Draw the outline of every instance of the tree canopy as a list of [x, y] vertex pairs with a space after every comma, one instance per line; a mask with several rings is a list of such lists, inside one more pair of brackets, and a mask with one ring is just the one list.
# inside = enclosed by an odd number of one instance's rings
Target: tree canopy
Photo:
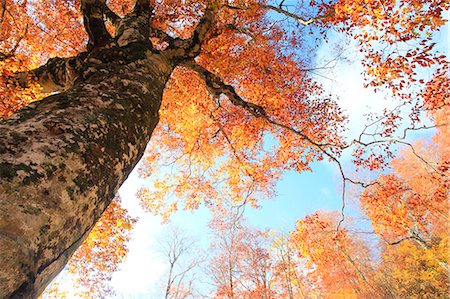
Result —
[[[331, 298], [340, 291], [356, 296], [388, 289], [397, 295], [406, 294], [420, 284], [412, 278], [406, 282], [405, 277], [414, 276], [413, 269], [399, 266], [414, 253], [415, 263], [436, 268], [436, 277], [448, 274], [448, 263], [441, 250], [447, 246], [450, 153], [448, 140], [449, 100], [448, 57], [436, 45], [436, 35], [445, 24], [449, 1], [342, 0], [332, 1], [190, 0], [183, 1], [113, 0], [34, 1], [2, 0], [0, 5], [0, 117], [7, 121], [29, 104], [48, 101], [47, 96], [77, 90], [78, 86], [100, 86], [102, 81], [95, 81], [104, 64], [134, 65], [124, 70], [135, 77], [122, 84], [132, 98], [141, 63], [150, 69], [155, 68], [167, 75], [167, 82], [161, 79], [162, 100], [156, 130], [140, 130], [151, 140], [145, 152], [129, 150], [137, 158], [144, 154], [140, 175], [152, 178], [153, 185], [140, 190], [139, 195], [143, 208], [166, 219], [179, 209], [194, 210], [203, 206], [219, 212], [229, 205], [240, 207], [248, 205], [256, 207], [261, 199], [274, 197], [276, 184], [286, 171], [310, 171], [314, 162], [325, 160], [336, 166], [342, 181], [342, 210], [335, 214], [314, 214], [298, 221], [289, 238], [289, 251], [309, 265], [308, 285], [286, 280], [283, 285], [296, 286], [305, 292], [317, 285], [316, 291]], [[316, 50], [336, 32], [352, 39], [360, 53], [366, 87], [397, 102], [395, 109], [386, 109], [382, 115], [371, 114], [357, 139], [347, 139], [348, 122], [336, 96], [328, 92], [314, 73], [341, 59], [339, 46], [322, 65], [316, 59]], [[369, 251], [363, 241], [351, 237], [343, 223], [345, 218], [346, 190], [351, 185], [364, 188], [360, 198], [361, 207], [372, 222], [374, 231], [386, 243], [381, 255], [391, 279], [387, 282], [373, 281], [369, 274], [381, 271], [374, 263], [352, 253]], [[84, 249], [99, 255], [78, 253], [75, 258], [91, 266], [111, 272], [126, 252], [125, 237], [121, 239], [119, 249], [112, 253], [114, 265], [102, 264], [103, 257], [95, 247], [109, 248], [107, 239], [131, 228], [132, 221], [113, 203], [118, 215], [105, 211], [103, 223], [109, 223], [102, 233], [103, 240], [96, 241], [100, 231], [94, 229]], [[281, 273], [268, 258], [266, 251], [249, 244], [261, 237], [260, 232], [246, 231], [249, 243], [238, 250], [252, 262], [274, 268], [266, 273]], [[246, 265], [246, 279], [252, 280], [256, 290], [245, 290], [247, 297], [269, 298], [276, 293], [261, 291], [265, 286], [248, 269], [257, 267]], [[432, 143], [413, 141], [410, 136], [416, 131], [435, 132]], [[415, 291], [440, 293], [445, 286], [426, 282], [427, 288]], [[82, 280], [97, 281], [96, 271], [79, 273]], [[341, 162], [346, 155], [353, 157], [350, 170]], [[128, 110], [127, 106], [116, 99], [113, 104], [117, 110]], [[119, 58], [108, 62], [103, 53], [117, 53]], [[62, 191], [71, 195], [81, 191], [67, 187]], [[91, 152], [102, 158], [102, 149], [92, 147]], [[112, 78], [121, 72], [119, 67], [107, 75]], [[217, 289], [227, 293], [227, 286], [221, 285]], [[356, 175], [367, 171], [369, 179]], [[141, 88], [141, 94], [155, 93]], [[134, 132], [122, 130], [125, 135], [138, 134]], [[158, 54], [158, 60], [145, 60]], [[107, 231], [117, 226], [118, 232]], [[323, 236], [321, 231], [334, 231]], [[406, 148], [399, 154], [399, 146]], [[423, 261], [418, 260], [424, 251]]]

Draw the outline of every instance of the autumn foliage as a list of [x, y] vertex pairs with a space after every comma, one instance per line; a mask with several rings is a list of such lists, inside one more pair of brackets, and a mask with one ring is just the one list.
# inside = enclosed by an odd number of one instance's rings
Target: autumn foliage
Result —
[[[131, 231], [136, 220], [130, 217], [125, 209], [120, 206], [120, 199], [116, 198], [107, 209], [100, 220], [92, 230], [88, 237], [73, 255], [67, 266], [67, 271], [71, 274], [76, 286], [75, 292], [79, 297], [86, 298], [106, 298], [114, 294], [113, 288], [109, 283], [114, 272], [124, 260], [128, 252], [128, 242], [131, 236]], [[61, 283], [57, 281], [50, 286], [46, 291], [42, 299], [61, 298], [65, 295], [64, 288], [60, 288]]]
[[[236, 1], [169, 1], [152, 1], [153, 14], [149, 25], [156, 33], [151, 40], [153, 47], [162, 51], [169, 46], [168, 39], [185, 39], [191, 36], [205, 11], [214, 5], [215, 19], [205, 38], [199, 55], [175, 69], [165, 89], [159, 124], [153, 135], [139, 172], [152, 183], [138, 192], [143, 208], [167, 220], [177, 209], [194, 210], [204, 206], [216, 213], [223, 213], [225, 206], [258, 206], [261, 199], [275, 197], [275, 187], [283, 173], [309, 171], [312, 163], [324, 160], [337, 165], [344, 187], [350, 183], [362, 188], [359, 198], [360, 209], [370, 221], [376, 240], [369, 241], [355, 233], [355, 224], [344, 223], [341, 213], [319, 211], [298, 220], [286, 238], [246, 226], [233, 216], [222, 214], [223, 221], [216, 219], [211, 228], [215, 235], [209, 267], [213, 275], [214, 298], [403, 298], [410, 295], [417, 298], [444, 298], [448, 292], [448, 266], [450, 170], [450, 114], [448, 58], [436, 45], [436, 35], [446, 23], [445, 15], [449, 7], [448, 1], [347, 0], [299, 2], [242, 0]], [[52, 57], [70, 57], [85, 51], [86, 40], [79, 1], [26, 1], [4, 0], [0, 2], [0, 118], [6, 118], [27, 105], [44, 97], [46, 91], [28, 73]], [[315, 64], [315, 50], [336, 31], [352, 39], [360, 53], [367, 88], [387, 95], [399, 103], [398, 108], [370, 117], [370, 122], [356, 140], [345, 139], [347, 118], [336, 97], [326, 91], [312, 72], [322, 66]], [[69, 272], [74, 273], [85, 297], [103, 297], [112, 291], [107, 287], [96, 287], [109, 279], [127, 253], [126, 245], [133, 221], [117, 203], [113, 203], [69, 264]], [[368, 182], [349, 177], [343, 170], [341, 157], [348, 148], [352, 151], [352, 170], [371, 172], [372, 181]], [[130, 11], [134, 0], [106, 2], [120, 16]], [[410, 141], [409, 135], [426, 128], [434, 131], [421, 140]], [[108, 30], [115, 31], [109, 22]]]

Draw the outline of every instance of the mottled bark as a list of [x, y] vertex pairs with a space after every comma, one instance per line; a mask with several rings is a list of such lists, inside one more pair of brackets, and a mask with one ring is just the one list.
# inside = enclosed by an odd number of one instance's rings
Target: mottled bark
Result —
[[46, 64], [34, 70], [26, 72], [18, 73], [14, 76], [10, 78], [11, 83], [20, 85], [22, 87], [28, 87], [33, 83], [39, 85], [44, 93], [56, 92], [66, 90], [75, 84], [75, 80], [79, 79], [78, 77], [86, 65], [83, 61], [86, 57], [88, 53], [84, 52], [75, 57], [65, 58], [56, 57], [48, 60]]
[[[165, 85], [173, 70], [177, 65], [198, 55], [209, 30], [213, 24], [218, 7], [215, 0], [208, 1], [205, 14], [190, 39], [184, 40], [172, 38], [166, 34], [162, 35], [164, 40], [169, 40], [169, 47], [163, 51], [154, 50], [149, 38], [159, 31], [149, 27], [152, 10], [149, 0], [137, 0], [134, 8], [127, 16], [119, 17], [107, 7], [104, 0], [81, 0], [84, 23], [89, 37], [87, 52], [70, 58], [55, 58], [36, 70], [20, 74], [11, 79], [25, 86], [31, 81], [39, 83], [47, 92], [60, 92], [28, 106], [0, 124], [0, 268], [0, 298], [35, 298], [62, 269], [74, 251], [87, 236], [122, 184], [141, 157], [158, 121], [158, 113]], [[116, 35], [111, 38], [104, 25], [105, 18], [110, 19], [116, 28]]]
[[152, 132], [158, 121], [158, 113], [164, 88], [174, 66], [164, 55], [153, 53], [146, 44], [132, 43], [126, 46], [99, 50], [87, 58], [78, 82], [72, 88], [34, 103], [0, 124], [0, 263], [2, 270], [0, 274], [0, 298], [35, 298], [63, 267], [70, 256], [88, 234], [121, 185], [143, 154]]

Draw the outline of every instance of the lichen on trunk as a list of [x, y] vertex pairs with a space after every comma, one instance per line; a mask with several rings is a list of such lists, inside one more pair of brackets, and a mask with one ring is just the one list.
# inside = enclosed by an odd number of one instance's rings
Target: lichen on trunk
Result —
[[[207, 39], [207, 33], [214, 24], [218, 6], [215, 0], [207, 1], [204, 14], [189, 39], [174, 38], [158, 29], [149, 27], [153, 9], [148, 0], [136, 0], [134, 8], [127, 15], [120, 17], [108, 8], [104, 0], [80, 0], [84, 26], [88, 35], [87, 51], [69, 58], [53, 58], [36, 70], [17, 74], [10, 79], [23, 87], [33, 82], [39, 85], [47, 92], [60, 92], [30, 105], [0, 124], [0, 264], [3, 270], [0, 274], [0, 298], [35, 298], [62, 269], [71, 255], [86, 237], [117, 192], [119, 187], [143, 155], [145, 148], [158, 121], [158, 114], [165, 85], [175, 67], [187, 61], [190, 68], [203, 74], [208, 71], [195, 64], [195, 59], [200, 53], [202, 43]], [[216, 76], [207, 74], [214, 82], [206, 80], [206, 85], [219, 84], [213, 94], [234, 92]], [[162, 50], [154, 49], [150, 37], [158, 37], [168, 46]], [[114, 37], [106, 30], [105, 19], [110, 20], [115, 29]], [[240, 106], [249, 107], [248, 103], [239, 98], [235, 97]]]
[[84, 61], [83, 69], [72, 88], [34, 103], [0, 124], [0, 249], [0, 262], [3, 270], [0, 274], [0, 298], [31, 298], [37, 296], [62, 268], [73, 252], [87, 235], [115, 195], [119, 187], [142, 156], [152, 132], [156, 125], [164, 87], [174, 66], [165, 56], [154, 52], [146, 44], [132, 43], [122, 47], [104, 48], [90, 54]]

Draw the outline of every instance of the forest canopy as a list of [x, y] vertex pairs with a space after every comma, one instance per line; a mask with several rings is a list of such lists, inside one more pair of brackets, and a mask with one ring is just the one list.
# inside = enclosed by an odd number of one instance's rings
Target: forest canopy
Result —
[[[210, 225], [213, 236], [212, 256], [201, 262], [216, 273], [209, 296], [216, 298], [387, 298], [444, 298], [448, 292], [448, 202], [450, 191], [449, 97], [448, 48], [440, 38], [447, 25], [449, 1], [426, 0], [290, 1], [249, 0], [157, 1], [136, 0], [36, 1], [1, 0], [0, 5], [0, 116], [5, 133], [24, 120], [35, 130], [41, 130], [42, 117], [29, 120], [30, 111], [44, 109], [52, 128], [45, 125], [39, 136], [69, 142], [82, 163], [95, 161], [95, 179], [77, 163], [64, 165], [61, 154], [37, 165], [42, 182], [52, 181], [42, 190], [71, 200], [67, 210], [90, 212], [89, 217], [75, 212], [81, 220], [45, 220], [71, 231], [69, 240], [87, 238], [69, 262], [69, 272], [74, 273], [85, 298], [113, 296], [114, 290], [106, 283], [125, 258], [134, 221], [112, 197], [142, 155], [138, 174], [150, 182], [137, 193], [143, 209], [168, 221], [179, 210], [209, 209], [213, 215]], [[246, 206], [258, 207], [264, 199], [277, 197], [276, 186], [285, 173], [311, 171], [315, 162], [331, 163], [339, 175], [340, 211], [319, 211], [298, 219], [289, 232], [265, 232], [249, 226], [242, 218]], [[366, 124], [354, 129], [339, 97], [326, 88], [322, 74], [352, 59], [361, 65], [365, 89], [386, 97], [386, 108], [380, 113], [366, 111]], [[32, 255], [46, 266], [57, 253], [55, 237], [44, 229]], [[195, 298], [194, 285], [169, 275], [165, 298]], [[376, 243], [355, 233], [362, 228], [345, 213], [350, 199], [370, 223]], [[28, 161], [27, 168], [0, 171], [6, 182], [25, 181], [20, 171], [34, 170], [33, 161]], [[21, 134], [9, 134], [9, 147], [25, 144]], [[72, 208], [81, 196], [91, 202], [104, 197], [92, 206]], [[78, 137], [67, 138], [72, 132], [62, 115], [80, 122], [73, 127]], [[100, 115], [88, 106], [101, 102], [110, 109]], [[52, 173], [74, 172], [74, 178], [56, 181]], [[318, 52], [324, 44], [332, 44], [326, 58], [320, 61]], [[63, 292], [53, 285], [44, 297], [62, 296]], [[5, 165], [21, 154], [10, 150]], [[75, 112], [91, 100], [81, 117]], [[355, 57], [348, 56], [347, 47], [356, 49]], [[136, 98], [144, 99], [141, 104], [129, 104]], [[0, 154], [7, 153], [7, 146], [0, 145]], [[105, 172], [116, 179], [101, 179]], [[336, 35], [347, 43], [336, 44]], [[96, 188], [95, 195], [83, 195]], [[4, 205], [12, 205], [5, 195]]]

